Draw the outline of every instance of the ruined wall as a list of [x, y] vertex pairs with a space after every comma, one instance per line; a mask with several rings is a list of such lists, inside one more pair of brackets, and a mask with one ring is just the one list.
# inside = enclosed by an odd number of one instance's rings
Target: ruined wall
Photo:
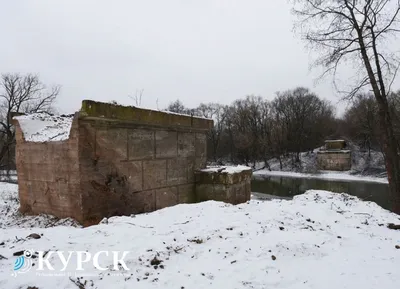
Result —
[[16, 131], [16, 162], [18, 173], [19, 196], [20, 202], [20, 212], [30, 214], [38, 214], [43, 213], [55, 215], [61, 218], [66, 217], [73, 217], [78, 220], [82, 220], [81, 210], [80, 212], [81, 203], [80, 180], [78, 153], [78, 120], [76, 115], [72, 125], [69, 139], [64, 141], [59, 141], [43, 143], [31, 142], [25, 141], [21, 128], [18, 122], [14, 122]]
[[212, 126], [212, 121], [185, 116], [140, 109], [124, 107], [87, 101], [83, 103], [79, 125], [80, 129], [79, 154], [83, 211], [84, 219], [88, 222], [95, 222], [105, 216], [123, 215], [147, 212], [181, 203], [195, 202], [194, 180], [194, 171], [206, 166], [206, 133]]
[[83, 101], [81, 111], [74, 116], [69, 139], [63, 141], [27, 142], [24, 137], [19, 122], [15, 121], [17, 137], [16, 153], [21, 212], [35, 214], [46, 213], [61, 217], [72, 217], [86, 225], [95, 224], [104, 217], [142, 213], [181, 203], [196, 202], [194, 170], [206, 167], [206, 133], [213, 125], [212, 120], [197, 118], [188, 116], [89, 101]]
[[209, 169], [197, 171], [195, 174], [196, 178], [196, 186], [195, 188], [197, 201], [199, 202], [211, 200], [220, 201], [233, 204], [243, 203], [250, 200], [251, 196], [251, 182], [252, 172], [251, 168], [244, 169], [233, 172], [226, 172], [225, 171], [217, 168], [215, 169]]
[[350, 151], [339, 151], [335, 152], [335, 151], [331, 152], [327, 151], [320, 151], [317, 155], [317, 161], [318, 169], [323, 170], [345, 171], [351, 169], [351, 155]]

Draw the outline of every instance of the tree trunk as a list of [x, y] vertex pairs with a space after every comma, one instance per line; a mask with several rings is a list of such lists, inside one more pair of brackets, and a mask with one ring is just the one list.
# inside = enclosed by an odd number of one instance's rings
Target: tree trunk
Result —
[[381, 135], [382, 139], [383, 151], [385, 155], [385, 163], [388, 177], [390, 194], [392, 205], [392, 209], [394, 213], [400, 214], [400, 158], [397, 149], [397, 142], [394, 135], [393, 130], [391, 119], [387, 102], [383, 101], [378, 101], [379, 109], [379, 117], [381, 129]]
[[278, 158], [280, 166], [280, 170], [284, 169], [283, 168], [282, 159], [281, 161], [281, 156], [278, 156]]
[[377, 76], [375, 75], [369, 58], [361, 31], [359, 29], [359, 44], [361, 49], [361, 53], [374, 95], [378, 105], [378, 111], [381, 137], [382, 141], [382, 149], [385, 155], [385, 162], [388, 178], [391, 203], [393, 212], [400, 214], [400, 159], [397, 148], [397, 142], [395, 138], [389, 107], [386, 95], [386, 91], [384, 86], [378, 54], [376, 50], [375, 36], [373, 35], [372, 47], [373, 45], [375, 63], [377, 68]]

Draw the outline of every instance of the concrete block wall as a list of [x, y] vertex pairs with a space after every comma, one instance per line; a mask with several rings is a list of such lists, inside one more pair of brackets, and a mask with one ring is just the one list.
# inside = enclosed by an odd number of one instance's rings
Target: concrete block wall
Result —
[[251, 196], [251, 184], [252, 170], [250, 168], [235, 172], [227, 172], [215, 170], [200, 170], [195, 172], [196, 178], [196, 186], [195, 188], [197, 201], [199, 202], [211, 200], [220, 201], [233, 204], [243, 203], [250, 200]]
[[94, 121], [81, 120], [82, 133], [79, 153], [83, 200], [84, 215], [86, 220], [95, 222], [103, 216], [148, 212], [180, 203], [195, 202], [194, 173], [196, 169], [204, 168], [206, 164], [206, 153], [203, 148], [206, 144], [206, 131], [191, 131], [184, 129], [167, 129], [155, 127], [146, 127], [132, 124], [127, 127], [113, 122], [111, 128], [104, 122], [100, 126]]
[[74, 116], [69, 139], [64, 141], [39, 143], [25, 141], [22, 131], [17, 121], [15, 122], [17, 139], [16, 153], [21, 212], [35, 214], [46, 213], [61, 217], [71, 217], [86, 225], [95, 224], [104, 217], [142, 213], [181, 203], [195, 202], [195, 170], [206, 167], [206, 133], [213, 125], [212, 120], [148, 110], [89, 101], [83, 101], [81, 111]]
[[15, 122], [16, 130], [16, 162], [18, 173], [18, 178], [20, 205], [20, 212], [30, 214], [51, 214], [61, 218], [68, 217], [73, 217], [81, 221], [82, 215], [80, 210], [81, 204], [80, 179], [78, 153], [78, 139], [79, 131], [76, 120], [72, 126], [70, 133], [70, 137], [68, 141], [43, 143], [27, 142], [24, 139], [23, 134], [18, 122]]
[[345, 171], [351, 169], [351, 153], [348, 151], [340, 152], [331, 152], [326, 151], [322, 152], [318, 152], [317, 157], [317, 161], [318, 169], [323, 170]]

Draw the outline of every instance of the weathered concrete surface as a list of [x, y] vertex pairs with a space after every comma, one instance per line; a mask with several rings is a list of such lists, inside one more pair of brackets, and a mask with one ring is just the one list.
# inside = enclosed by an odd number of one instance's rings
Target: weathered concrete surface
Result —
[[78, 146], [79, 140], [79, 129], [77, 120], [77, 116], [75, 116], [68, 141], [43, 143], [25, 142], [19, 123], [15, 121], [16, 137], [17, 144], [16, 149], [16, 161], [18, 173], [19, 194], [20, 202], [20, 212], [30, 214], [51, 214], [61, 218], [66, 217], [73, 217], [79, 220], [83, 219], [81, 208], [82, 206], [82, 201], [80, 185], [79, 152]]
[[244, 170], [232, 173], [207, 171], [201, 170], [195, 172], [196, 180], [196, 185], [195, 187], [197, 200], [198, 202], [212, 200], [221, 201], [233, 204], [243, 203], [250, 200], [251, 194], [251, 184], [252, 170], [249, 169]]
[[161, 112], [88, 101], [83, 101], [82, 108], [74, 117], [69, 139], [64, 141], [40, 143], [26, 142], [17, 121], [15, 121], [17, 142], [16, 152], [21, 212], [33, 214], [47, 213], [60, 217], [71, 217], [86, 225], [95, 224], [104, 217], [142, 213], [151, 211], [180, 203], [188, 203], [196, 201], [194, 171], [206, 166], [206, 133], [212, 126], [211, 120]]
[[351, 152], [349, 151], [321, 151], [317, 153], [317, 161], [318, 169], [322, 170], [345, 171], [350, 170], [351, 168]]
[[342, 150], [346, 148], [346, 142], [343, 140], [326, 140], [325, 143], [325, 150]]

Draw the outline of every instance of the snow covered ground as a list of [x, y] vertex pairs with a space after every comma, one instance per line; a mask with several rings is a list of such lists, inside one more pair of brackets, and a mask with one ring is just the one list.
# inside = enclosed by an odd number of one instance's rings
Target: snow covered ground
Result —
[[[310, 191], [291, 200], [253, 201], [236, 206], [212, 201], [198, 204], [180, 205], [146, 214], [129, 217], [114, 217], [98, 225], [85, 228], [74, 227], [68, 222], [51, 223], [47, 229], [43, 222], [48, 224], [48, 216], [40, 216], [41, 221], [21, 222], [24, 218], [14, 213], [18, 202], [15, 185], [0, 184], [0, 224], [0, 288], [40, 288], [175, 288], [313, 288], [317, 289], [360, 288], [400, 288], [400, 249], [395, 249], [400, 243], [400, 231], [386, 228], [386, 223], [400, 223], [400, 218], [373, 203], [361, 201], [354, 197], [322, 191]], [[11, 276], [16, 258], [13, 253], [26, 249], [47, 251], [51, 250], [64, 251], [84, 250], [92, 254], [101, 250], [130, 251], [124, 261], [130, 271], [96, 270], [91, 263], [85, 263], [84, 271], [77, 272], [71, 261], [66, 272], [39, 275], [37, 259], [32, 259], [35, 265], [27, 273]], [[60, 260], [52, 254], [49, 263], [55, 268], [62, 268]], [[36, 238], [26, 238], [36, 232]], [[103, 268], [112, 263], [104, 263]]]
[[331, 180], [354, 181], [374, 182], [383, 183], [388, 183], [387, 177], [378, 177], [358, 175], [351, 174], [351, 172], [321, 171], [316, 174], [295, 172], [281, 171], [258, 170], [258, 171], [253, 172], [253, 176], [277, 176], [299, 178], [310, 178]]

